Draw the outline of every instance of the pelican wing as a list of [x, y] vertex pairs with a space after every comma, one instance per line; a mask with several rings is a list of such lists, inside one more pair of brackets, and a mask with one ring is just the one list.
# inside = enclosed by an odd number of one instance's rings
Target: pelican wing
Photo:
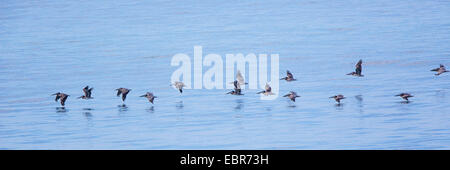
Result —
[[62, 96], [60, 101], [62, 106], [66, 105], [65, 104], [66, 99], [67, 101], [68, 95], [64, 95]]
[[287, 72], [287, 78], [293, 79], [293, 75], [288, 69]]
[[241, 84], [245, 84], [244, 78], [243, 77], [240, 71], [238, 69], [237, 73], [236, 78], [240, 85]]
[[59, 94], [57, 94], [55, 100], [56, 102], [61, 96]]
[[117, 90], [117, 96], [118, 96], [122, 93], [121, 88], [115, 90]]
[[356, 67], [355, 72], [359, 75], [361, 75], [362, 69], [362, 60], [359, 60], [357, 64], [356, 63]]

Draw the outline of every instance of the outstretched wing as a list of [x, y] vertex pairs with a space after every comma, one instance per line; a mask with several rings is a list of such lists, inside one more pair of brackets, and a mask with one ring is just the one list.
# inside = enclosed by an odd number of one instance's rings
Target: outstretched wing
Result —
[[62, 96], [60, 101], [62, 106], [66, 105], [65, 104], [65, 102], [68, 97], [68, 95], [64, 95], [63, 98]]
[[122, 99], [124, 102], [128, 93], [122, 93]]
[[355, 72], [359, 75], [361, 75], [362, 69], [362, 60], [359, 60], [357, 64], [356, 65], [356, 70], [355, 68], [356, 71]]
[[147, 93], [147, 95], [149, 98], [153, 98], [154, 97], [153, 93], [149, 93], [151, 92]]
[[115, 90], [117, 90], [117, 96], [119, 96], [122, 92], [120, 88]]
[[245, 84], [244, 78], [243, 77], [240, 71], [238, 69], [237, 73], [236, 78], [240, 85], [241, 84]]
[[153, 105], [154, 98], [153, 96], [149, 98], [149, 100]]
[[287, 71], [287, 76], [288, 78], [293, 79], [293, 77], [292, 73], [288, 70]]
[[93, 88], [91, 88], [87, 91], [88, 93], [86, 97], [91, 98], [91, 96]]
[[62, 96], [58, 95], [60, 94], [56, 95], [55, 102]]
[[184, 83], [180, 82], [175, 82], [175, 84], [174, 84], [176, 88], [180, 89], [185, 86]]
[[83, 88], [83, 91], [86, 97], [88, 97], [89, 91], [89, 86], [87, 86]]

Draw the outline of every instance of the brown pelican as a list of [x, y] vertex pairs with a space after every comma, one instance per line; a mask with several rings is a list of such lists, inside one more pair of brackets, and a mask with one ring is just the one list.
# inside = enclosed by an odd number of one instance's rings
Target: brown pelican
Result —
[[77, 98], [80, 99], [78, 98], [87, 99], [92, 99], [91, 95], [92, 93], [93, 88], [89, 88], [89, 86], [87, 86], [83, 88], [84, 95]]
[[127, 95], [131, 90], [132, 89], [122, 88], [118, 88], [117, 90], [116, 88], [117, 94], [117, 96], [121, 96], [119, 95], [122, 94], [122, 100], [125, 101]]
[[271, 88], [267, 83], [265, 86], [265, 90], [257, 93], [257, 94], [261, 94], [262, 93], [267, 96], [268, 95], [273, 95], [272, 91], [271, 93]]
[[183, 87], [185, 87], [184, 83], [176, 81], [173, 85], [178, 89], [181, 94], [183, 91], [183, 89], [182, 91]]
[[328, 97], [330, 98], [334, 98], [336, 101], [337, 102], [340, 104], [340, 100], [345, 99], [345, 97], [343, 95], [339, 94], [339, 95]]
[[293, 74], [288, 70], [286, 72], [287, 76], [283, 78], [279, 79], [282, 80], [290, 81], [294, 81], [297, 80], [293, 78]]
[[438, 76], [443, 73], [448, 72], [450, 71], [447, 71], [444, 65], [443, 66], [441, 63], [439, 68], [436, 68], [429, 71], [434, 71], [438, 73], [434, 75]]
[[291, 92], [287, 94], [282, 97], [289, 97], [291, 101], [292, 100], [294, 102], [295, 102], [295, 98], [297, 97], [301, 97], [302, 96], [298, 96], [295, 92], [291, 91], [289, 91]]
[[362, 70], [362, 60], [359, 60], [357, 64], [356, 63], [356, 67], [355, 72], [348, 73], [347, 75], [351, 75], [361, 77], [365, 76], [361, 74]]
[[140, 96], [141, 97], [146, 97], [149, 101], [150, 102], [153, 104], [154, 99], [158, 97], [156, 96], [154, 96], [153, 93], [148, 92], [144, 95]]
[[400, 96], [402, 98], [407, 101], [409, 101], [408, 98], [413, 97], [415, 97], [408, 93], [401, 93], [395, 96]]
[[241, 94], [241, 90], [240, 85], [238, 81], [239, 80], [235, 80], [233, 83], [235, 88], [234, 89], [234, 90], [227, 93], [227, 94], [238, 95], [244, 95], [242, 94]]
[[62, 106], [66, 105], [65, 104], [65, 102], [70, 95], [69, 95], [62, 93], [59, 92], [51, 95], [56, 95], [55, 102], [59, 100], [57, 99], [59, 99]]

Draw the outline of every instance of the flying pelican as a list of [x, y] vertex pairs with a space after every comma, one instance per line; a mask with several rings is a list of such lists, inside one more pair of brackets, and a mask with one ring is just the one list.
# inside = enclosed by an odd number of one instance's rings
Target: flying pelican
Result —
[[122, 88], [118, 88], [117, 90], [116, 88], [117, 94], [117, 96], [121, 96], [119, 95], [122, 94], [122, 100], [125, 101], [127, 95], [131, 90], [132, 89]]
[[290, 81], [294, 81], [297, 80], [293, 78], [293, 74], [288, 70], [286, 72], [286, 77], [279, 79], [282, 80]]
[[295, 98], [297, 97], [301, 97], [302, 96], [298, 96], [295, 92], [291, 91], [289, 93], [283, 96], [284, 97], [289, 97], [289, 99], [293, 101], [294, 102], [295, 102]]
[[82, 98], [83, 99], [92, 99], [91, 95], [92, 93], [93, 88], [89, 88], [89, 86], [87, 86], [83, 88], [84, 95], [79, 97], [78, 98], [78, 99]]
[[441, 63], [439, 68], [436, 68], [429, 71], [434, 71], [438, 73], [434, 75], [438, 76], [443, 73], [448, 72], [450, 71], [447, 71], [444, 65], [443, 66]]
[[158, 97], [156, 96], [154, 96], [153, 93], [148, 92], [144, 95], [143, 95], [139, 97], [146, 97], [149, 101], [149, 102], [153, 104], [154, 99]]
[[402, 98], [407, 101], [409, 101], [408, 98], [413, 97], [415, 97], [408, 93], [401, 93], [395, 96], [400, 96]]
[[59, 99], [62, 106], [66, 105], [65, 104], [65, 102], [70, 95], [69, 95], [62, 93], [59, 92], [51, 95], [56, 95], [55, 102], [59, 100], [57, 99]]
[[351, 75], [361, 77], [365, 76], [361, 74], [362, 72], [362, 60], [359, 60], [355, 67], [356, 67], [355, 72], [348, 73], [347, 75]]
[[257, 93], [257, 94], [261, 94], [262, 93], [267, 96], [267, 95], [271, 95], [275, 94], [271, 92], [271, 88], [270, 85], [266, 84], [265, 86], [265, 90]]
[[345, 97], [343, 95], [339, 94], [339, 95], [329, 97], [329, 98], [333, 98], [337, 101], [335, 102], [339, 102], [337, 103], [340, 104], [340, 100], [345, 99]]

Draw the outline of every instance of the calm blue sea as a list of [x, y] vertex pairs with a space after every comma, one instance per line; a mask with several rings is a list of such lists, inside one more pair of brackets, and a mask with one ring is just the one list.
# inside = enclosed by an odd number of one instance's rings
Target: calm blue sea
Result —
[[[283, 1], [276, 0], [254, 1], [227, 0], [223, 1], [132, 1], [122, 0], [112, 1], [100, 0], [60, 1], [54, 0], [24, 1], [0, 0], [0, 125], [0, 149], [450, 149], [450, 72], [437, 77], [430, 70], [443, 64], [450, 68], [450, 2], [435, 0], [383, 0], [369, 1], [353, 0], [331, 1], [321, 0]], [[223, 57], [229, 53], [280, 54], [280, 77], [289, 69], [298, 81], [292, 82], [280, 81], [280, 94], [295, 90], [300, 96], [294, 104], [283, 97], [270, 101], [260, 100], [256, 90], [243, 90], [244, 96], [225, 95], [227, 89], [186, 89], [182, 95], [169, 86], [172, 73], [178, 68], [170, 66], [172, 55], [184, 52], [192, 57], [195, 44], [203, 47], [203, 54], [216, 53]], [[51, 94], [61, 92], [70, 94], [64, 111]], [[114, 90], [120, 87], [132, 88], [124, 106]], [[344, 75], [355, 70], [354, 66], [359, 59], [363, 60], [363, 78]], [[92, 100], [75, 99], [83, 94], [82, 88], [87, 85], [94, 87]], [[414, 95], [410, 103], [403, 103], [401, 98], [393, 96], [403, 91]], [[143, 98], [137, 97], [149, 91], [158, 96], [153, 105]], [[347, 97], [340, 106], [327, 97], [341, 93]]]

